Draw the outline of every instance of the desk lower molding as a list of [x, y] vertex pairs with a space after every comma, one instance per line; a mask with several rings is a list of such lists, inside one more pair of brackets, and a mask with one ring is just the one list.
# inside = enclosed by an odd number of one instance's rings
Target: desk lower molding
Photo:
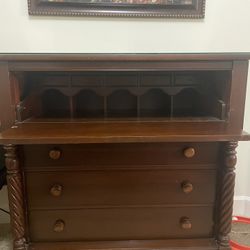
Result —
[[224, 250], [230, 250], [230, 247], [225, 247], [223, 248], [219, 247], [214, 239], [171, 239], [167, 240], [141, 240], [119, 241], [110, 241], [88, 242], [72, 242], [42, 243], [36, 242], [38, 243], [31, 243], [28, 248], [28, 250], [67, 250], [125, 250], [130, 249], [137, 250], [171, 250], [169, 249], [178, 250], [184, 249], [189, 250], [213, 250], [217, 249]]

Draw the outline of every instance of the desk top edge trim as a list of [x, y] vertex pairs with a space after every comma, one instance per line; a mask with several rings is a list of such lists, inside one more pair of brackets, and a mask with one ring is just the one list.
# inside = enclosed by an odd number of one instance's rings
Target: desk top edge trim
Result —
[[0, 53], [0, 61], [63, 61], [209, 61], [218, 60], [225, 61], [238, 60], [250, 60], [250, 52], [230, 53], [225, 53]]

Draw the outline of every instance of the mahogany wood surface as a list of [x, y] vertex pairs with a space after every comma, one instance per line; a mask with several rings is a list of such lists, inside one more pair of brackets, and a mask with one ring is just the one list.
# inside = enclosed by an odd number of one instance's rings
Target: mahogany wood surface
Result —
[[26, 240], [25, 236], [26, 232], [25, 207], [24, 187], [23, 182], [22, 171], [20, 167], [20, 162], [18, 159], [17, 151], [17, 147], [13, 145], [6, 145], [4, 148], [6, 152], [5, 156], [6, 158], [7, 177], [8, 191], [8, 195], [10, 208], [11, 220], [11, 227], [14, 240], [13, 241], [13, 249], [25, 250], [26, 246]]
[[76, 250], [173, 249], [222, 249], [229, 250], [229, 234], [231, 229], [237, 142], [241, 140], [250, 140], [250, 135], [243, 131], [244, 111], [249, 53], [206, 53], [202, 54], [0, 54], [0, 99], [1, 123], [0, 144], [4, 145], [5, 150], [14, 250]]
[[[153, 249], [158, 250], [168, 250], [172, 249], [177, 250], [185, 249], [192, 250], [211, 250], [218, 249], [218, 245], [216, 243], [213, 239], [198, 239], [194, 240], [186, 239], [179, 239], [175, 240], [171, 239], [172, 240], [152, 240], [148, 241], [142, 240], [118, 241], [101, 241], [97, 242], [93, 241], [78, 242], [74, 242], [66, 243], [68, 242], [58, 243], [60, 242], [54, 243], [43, 243], [39, 242], [30, 244], [30, 248], [28, 249], [35, 250], [41, 250], [45, 249], [52, 250], [82, 250], [91, 249], [96, 250], [100, 249], [111, 250], [122, 250], [126, 249], [145, 250]], [[229, 248], [224, 248], [220, 248], [224, 250], [229, 250]]]
[[[151, 208], [153, 207], [131, 208], [95, 208], [87, 209], [67, 210], [59, 209], [61, 210], [37, 211], [31, 211], [29, 215], [30, 235], [32, 241], [58, 241], [105, 240], [135, 240], [177, 238], [210, 238], [213, 234], [213, 206], [198, 206], [194, 207], [175, 207], [169, 208], [161, 207]], [[181, 220], [183, 216], [189, 217], [193, 225], [191, 230], [181, 228]], [[63, 220], [65, 223], [65, 230], [60, 233], [54, 232], [54, 223], [58, 220]]]
[[[191, 142], [178, 142], [174, 143], [135, 143], [121, 144], [114, 143], [105, 145], [101, 143], [97, 144], [55, 145], [25, 145], [22, 149], [25, 156], [25, 168], [35, 172], [38, 167], [40, 172], [42, 167], [46, 172], [46, 168], [55, 166], [60, 167], [67, 166], [65, 167], [82, 166], [83, 170], [96, 165], [103, 170], [113, 166], [113, 168], [132, 165], [131, 168], [139, 168], [144, 166], [157, 165], [165, 166], [167, 165], [174, 166], [179, 165], [183, 165], [187, 167], [190, 165], [194, 167], [197, 164], [216, 164], [218, 159], [219, 143], [203, 142], [199, 143]], [[184, 153], [186, 149], [191, 147], [196, 149], [196, 155], [191, 158], [187, 158]], [[50, 151], [55, 149], [61, 152], [61, 157], [57, 159], [51, 159], [49, 155]]]
[[[173, 204], [185, 205], [198, 204], [213, 204], [215, 200], [216, 174], [216, 170], [156, 170], [153, 168], [150, 170], [120, 170], [104, 171], [64, 172], [60, 173], [56, 172], [39, 172], [26, 174], [26, 185], [28, 196], [28, 202], [30, 209], [76, 208], [85, 207], [116, 207], [129, 206], [133, 207], [166, 205], [173, 206]], [[57, 184], [62, 187], [61, 195], [55, 195], [50, 194], [50, 189]], [[189, 193], [185, 193], [182, 186], [187, 181], [193, 185], [193, 190]], [[112, 194], [108, 190], [113, 190]]]
[[14, 127], [0, 134], [0, 143], [5, 144], [13, 143], [16, 144], [68, 144], [91, 143], [117, 143], [140, 142], [153, 142], [194, 141], [200, 142], [205, 141], [249, 140], [250, 138], [249, 134], [242, 131], [231, 132], [223, 129], [224, 125], [220, 130], [210, 129], [217, 126], [209, 125], [209, 123], [197, 123], [185, 124], [185, 126], [179, 123], [175, 124], [159, 123], [152, 122], [148, 123], [136, 122], [128, 123], [130, 122], [107, 123], [95, 123], [91, 122], [81, 124], [77, 123], [24, 123], [15, 125]]
[[60, 53], [18, 53], [14, 54], [8, 53], [0, 53], [0, 61], [42, 61], [72, 61], [70, 62], [77, 61], [208, 61], [243, 60], [250, 60], [250, 52], [232, 52], [230, 53], [122, 53]]

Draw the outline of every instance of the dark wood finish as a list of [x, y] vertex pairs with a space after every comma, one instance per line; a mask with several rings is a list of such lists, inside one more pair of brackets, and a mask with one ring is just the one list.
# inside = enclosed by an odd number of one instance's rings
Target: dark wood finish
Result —
[[15, 119], [14, 110], [12, 104], [13, 102], [11, 92], [11, 88], [9, 78], [9, 71], [7, 62], [0, 62], [0, 82], [1, 80], [0, 89], [1, 96], [0, 101], [0, 132], [8, 128], [12, 125], [14, 124]]
[[229, 250], [229, 236], [231, 224], [236, 157], [235, 149], [239, 140], [250, 140], [250, 135], [242, 131], [249, 53], [233, 53], [229, 54], [46, 54], [32, 54], [26, 55], [0, 54], [0, 109], [7, 110], [1, 118], [0, 144], [5, 144], [10, 204], [14, 242], [14, 250], [100, 249], [110, 250], [135, 249], [139, 250], [166, 249], [220, 249]]
[[[81, 165], [83, 169], [93, 165], [100, 166], [106, 165], [116, 167], [130, 165], [139, 167], [145, 165], [182, 165], [186, 164], [186, 166], [190, 165], [194, 166], [194, 164], [217, 164], [219, 144], [218, 143], [202, 142], [203, 143], [187, 142], [175, 143], [156, 143], [152, 144], [144, 143], [134, 143], [122, 144], [114, 143], [106, 145], [100, 144], [63, 145], [26, 145], [22, 147], [25, 155], [25, 168], [30, 168], [31, 166], [34, 172], [40, 165], [45, 169], [52, 166], [77, 166]], [[186, 158], [183, 151], [188, 147], [196, 148], [196, 155], [192, 158]], [[56, 160], [50, 158], [48, 153], [56, 147], [61, 153], [61, 157]]]
[[205, 0], [193, 0], [189, 5], [181, 4], [178, 0], [175, 4], [163, 2], [158, 4], [138, 4], [112, 2], [108, 3], [107, 1], [93, 3], [93, 2], [68, 1], [68, 2], [61, 1], [35, 0], [28, 0], [29, 15], [41, 15], [64, 16], [96, 16], [119, 17], [157, 17], [180, 18], [204, 18], [205, 14]]
[[77, 61], [100, 62], [116, 62], [120, 61], [129, 62], [136, 61], [138, 62], [143, 61], [148, 62], [175, 61], [184, 62], [197, 61], [201, 63], [208, 61], [218, 62], [222, 61], [226, 61], [231, 62], [230, 64], [232, 67], [232, 62], [235, 61], [250, 60], [250, 52], [239, 52], [237, 53], [147, 53], [129, 53], [123, 54], [119, 53], [96, 53], [59, 53], [55, 54], [51, 53], [40, 53], [24, 54], [20, 53], [16, 54], [12, 54], [8, 53], [4, 54], [0, 54], [0, 61], [17, 62], [51, 62], [56, 63], [63, 62], [67, 62], [67, 61], [72, 63]]
[[230, 243], [230, 237], [229, 235], [231, 230], [233, 207], [234, 190], [235, 182], [235, 171], [234, 173], [236, 162], [237, 162], [236, 149], [238, 145], [238, 142], [226, 142], [224, 150], [224, 165], [221, 171], [221, 186], [220, 195], [221, 193], [220, 202], [220, 208], [219, 212], [220, 214], [219, 218], [218, 231], [218, 238], [219, 244], [223, 247], [229, 247]]
[[[150, 206], [171, 206], [174, 204], [182, 205], [189, 204], [206, 204], [210, 205], [214, 203], [215, 199], [216, 175], [216, 170], [158, 170], [153, 168], [149, 170], [100, 170], [78, 172], [73, 171], [69, 172], [42, 172], [27, 173], [26, 178], [28, 198], [28, 203], [31, 210], [44, 209], [63, 208], [98, 207], [116, 207], [129, 206], [133, 207]], [[189, 187], [189, 192], [183, 190], [183, 182], [192, 183], [192, 192]], [[55, 190], [55, 185], [57, 188], [51, 196], [51, 186]], [[113, 190], [111, 194], [108, 190]]]
[[233, 131], [222, 129], [226, 126], [222, 124], [217, 126], [213, 124], [209, 125], [210, 122], [198, 122], [196, 123], [192, 122], [184, 124], [180, 122], [173, 123], [161, 122], [135, 122], [102, 122], [76, 123], [72, 122], [66, 123], [43, 123], [25, 123], [17, 124], [12, 128], [3, 132], [0, 136], [0, 143], [9, 144], [7, 143], [24, 144], [61, 144], [98, 143], [118, 143], [141, 142], [171, 142], [175, 141], [180, 142], [189, 142], [198, 141], [196, 142], [210, 141], [249, 140], [250, 138], [248, 133], [241, 131]]
[[225, 61], [214, 61], [210, 60], [206, 61], [192, 60], [187, 62], [179, 60], [166, 60], [168, 59], [162, 60], [153, 57], [150, 61], [143, 62], [143, 59], [139, 60], [128, 59], [123, 61], [119, 59], [118, 61], [114, 58], [110, 61], [98, 60], [96, 61], [92, 59], [90, 60], [84, 59], [71, 62], [67, 60], [60, 62], [62, 61], [44, 61], [36, 62], [35, 64], [30, 61], [9, 61], [9, 69], [12, 71], [66, 71], [68, 70], [76, 72], [83, 71], [103, 71], [107, 72], [112, 71], [150, 71], [148, 72], [157, 71], [164, 71], [166, 70], [171, 71], [175, 70], [178, 71], [202, 70], [231, 70], [233, 66], [231, 60]]
[[174, 239], [176, 240], [170, 239], [172, 240], [161, 240], [147, 241], [143, 240], [117, 241], [102, 241], [94, 242], [96, 241], [84, 242], [74, 242], [66, 243], [68, 242], [58, 243], [33, 243], [29, 246], [31, 250], [44, 250], [42, 249], [51, 250], [59, 250], [63, 249], [72, 250], [90, 250], [88, 249], [98, 250], [102, 249], [109, 250], [122, 250], [126, 249], [141, 250], [157, 249], [164, 250], [181, 250], [185, 249], [190, 250], [211, 250], [218, 249], [216, 242], [212, 239], [196, 239], [195, 241], [191, 239]]
[[[195, 207], [172, 207], [168, 208], [162, 207], [150, 208], [152, 207], [130, 208], [103, 208], [105, 209], [95, 208], [89, 209], [67, 210], [31, 211], [29, 217], [31, 234], [30, 232], [31, 241], [39, 242], [40, 241], [77, 241], [100, 240], [140, 240], [149, 239], [153, 240], [171, 238], [210, 238], [213, 234], [213, 206]], [[193, 225], [191, 230], [182, 229], [182, 217], [189, 217]], [[62, 220], [65, 224], [65, 230], [59, 233], [54, 231], [54, 225], [57, 220]]]
[[6, 145], [4, 148], [6, 152], [5, 156], [6, 158], [7, 178], [9, 203], [11, 219], [11, 223], [13, 236], [13, 248], [16, 250], [26, 250], [25, 227], [26, 229], [25, 220], [25, 201], [24, 199], [22, 175], [18, 158], [17, 153], [17, 147], [13, 145]]
[[[248, 61], [235, 61], [232, 73], [232, 82], [230, 102], [231, 102], [230, 123], [230, 127], [233, 128], [239, 127], [243, 128], [243, 122], [242, 117], [244, 117], [245, 98], [246, 92], [247, 79], [248, 71], [248, 65], [249, 65]], [[240, 122], [237, 123], [233, 122], [236, 120]], [[238, 87], [241, 86], [240, 88]]]

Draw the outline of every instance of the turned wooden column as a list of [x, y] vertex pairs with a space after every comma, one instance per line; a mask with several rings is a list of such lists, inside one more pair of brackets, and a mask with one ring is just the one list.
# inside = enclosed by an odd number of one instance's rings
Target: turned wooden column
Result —
[[4, 145], [5, 153], [5, 158], [7, 171], [7, 175], [8, 193], [10, 210], [13, 239], [13, 250], [26, 250], [25, 231], [25, 213], [24, 202], [23, 187], [22, 176], [20, 168], [19, 161], [17, 154], [17, 147], [14, 145]]
[[235, 185], [235, 171], [234, 173], [236, 162], [237, 162], [236, 149], [238, 145], [238, 142], [227, 142], [224, 147], [223, 164], [221, 174], [219, 181], [220, 185], [220, 201], [219, 212], [218, 235], [218, 242], [221, 248], [226, 248], [231, 249], [229, 243], [230, 239], [229, 234], [231, 230], [232, 219], [233, 207], [234, 189]]

